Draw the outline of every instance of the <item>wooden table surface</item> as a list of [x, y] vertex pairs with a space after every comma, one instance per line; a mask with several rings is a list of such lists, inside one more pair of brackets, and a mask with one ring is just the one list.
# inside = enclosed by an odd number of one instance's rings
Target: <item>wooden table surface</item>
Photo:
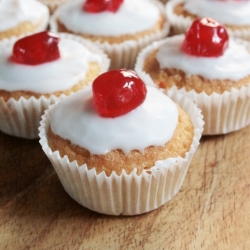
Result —
[[24, 250], [29, 249], [56, 249], [73, 249], [148, 249], [152, 250], [157, 249], [193, 249], [231, 249], [250, 249], [250, 133], [250, 126], [240, 131], [223, 136], [204, 137], [194, 157], [181, 190], [171, 201], [158, 209], [143, 215], [128, 217], [116, 217], [98, 214], [79, 205], [69, 197], [62, 187], [49, 161], [46, 157], [41, 148], [38, 140], [28, 140], [11, 137], [0, 132], [0, 249]]

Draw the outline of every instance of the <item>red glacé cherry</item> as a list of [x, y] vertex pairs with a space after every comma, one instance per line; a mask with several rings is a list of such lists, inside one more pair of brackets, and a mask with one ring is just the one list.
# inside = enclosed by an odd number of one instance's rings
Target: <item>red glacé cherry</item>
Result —
[[222, 55], [228, 46], [228, 42], [229, 38], [226, 29], [216, 21], [210, 18], [202, 18], [194, 21], [187, 32], [185, 33], [185, 37], [184, 41], [182, 45], [182, 49], [185, 53], [196, 56], [211, 57], [217, 57]]
[[120, 6], [123, 2], [123, 0], [86, 0], [83, 5], [82, 8], [84, 11], [91, 13], [97, 13], [105, 11], [116, 12], [119, 8]]
[[93, 94], [95, 107], [100, 115], [104, 117], [110, 117], [112, 118], [123, 115], [133, 110], [139, 106], [145, 100], [147, 91], [146, 87], [144, 83], [133, 70], [118, 69], [120, 70], [112, 70], [104, 73], [97, 77], [94, 81], [92, 87]]
[[24, 37], [15, 42], [13, 49], [12, 54], [10, 58], [12, 62], [28, 65], [35, 65], [53, 61], [60, 58], [60, 53], [58, 48], [58, 44], [60, 39], [58, 36], [46, 31], [44, 31], [28, 36]]

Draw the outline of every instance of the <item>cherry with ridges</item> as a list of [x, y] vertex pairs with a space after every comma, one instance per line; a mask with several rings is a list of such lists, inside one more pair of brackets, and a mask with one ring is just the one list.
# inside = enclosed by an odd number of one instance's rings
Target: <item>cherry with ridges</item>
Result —
[[210, 18], [201, 18], [195, 20], [185, 34], [185, 38], [182, 44], [182, 50], [186, 53], [194, 56], [211, 57], [217, 57], [222, 55], [228, 46], [229, 38], [228, 34], [224, 26], [214, 20]]
[[60, 54], [59, 50], [58, 45], [60, 39], [57, 35], [50, 33], [52, 32], [43, 31], [20, 39], [15, 42], [10, 60], [15, 63], [23, 64], [28, 65], [36, 65], [56, 60], [60, 58]]
[[108, 117], [112, 118], [120, 116], [125, 114], [133, 110], [143, 103], [146, 97], [147, 90], [145, 85], [143, 81], [138, 76], [135, 71], [131, 70], [120, 69], [118, 70], [112, 70], [104, 73], [97, 77], [93, 82], [92, 87], [94, 102], [97, 112], [103, 117]]
[[123, 3], [123, 0], [86, 0], [82, 6], [82, 9], [87, 12], [92, 13], [97, 13], [105, 11], [109, 11], [114, 13], [117, 12], [117, 11], [122, 3]]

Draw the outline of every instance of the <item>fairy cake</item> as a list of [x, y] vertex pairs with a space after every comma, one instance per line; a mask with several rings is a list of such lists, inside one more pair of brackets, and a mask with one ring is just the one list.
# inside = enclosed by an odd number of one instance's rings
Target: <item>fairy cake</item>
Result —
[[[62, 100], [57, 104], [53, 105], [43, 116], [40, 128], [40, 142], [45, 152], [53, 164], [64, 187], [71, 197], [84, 206], [99, 212], [116, 215], [123, 214], [129, 215], [142, 213], [156, 208], [163, 204], [179, 190], [189, 164], [202, 132], [203, 122], [200, 112], [191, 100], [174, 96], [169, 97], [153, 86], [147, 85], [131, 70], [113, 70], [102, 74], [96, 78], [91, 86]], [[182, 108], [188, 104], [193, 109], [187, 112]], [[157, 197], [167, 197], [157, 203]], [[90, 199], [90, 190], [96, 190]]]
[[245, 39], [250, 40], [250, 2], [243, 0], [223, 0], [225, 1], [217, 0], [176, 0], [170, 0], [166, 6], [166, 14], [170, 22], [172, 27], [175, 34], [184, 33], [189, 27], [195, 19], [204, 17], [208, 17], [212, 18], [216, 20], [226, 27], [229, 34], [236, 37]]
[[198, 106], [202, 109], [205, 121], [204, 134], [218, 134], [232, 132], [248, 125], [250, 121], [249, 112], [249, 99], [250, 63], [249, 44], [241, 40], [236, 40], [229, 37], [225, 27], [213, 19], [209, 18], [202, 18], [194, 21], [188, 31], [184, 34], [170, 37], [158, 43], [148, 47], [139, 55], [136, 67], [136, 71], [147, 73], [153, 80], [158, 87], [166, 90], [174, 88], [177, 91], [189, 96], [196, 101]]
[[102, 72], [106, 71], [109, 66], [109, 60], [105, 54], [93, 45], [76, 36], [64, 34], [56, 35], [50, 32], [44, 31], [16, 40], [17, 39], [5, 40], [0, 45], [0, 100], [1, 104], [0, 113], [1, 120], [0, 129], [9, 134], [27, 138], [33, 138], [38, 137], [38, 126], [41, 115], [46, 107], [62, 95], [68, 95], [81, 89]]
[[166, 20], [163, 4], [159, 1], [137, 0], [139, 1], [126, 0], [98, 1], [94, 0], [78, 0], [63, 5], [58, 8], [52, 16], [50, 24], [52, 31], [73, 33], [84, 37], [94, 42], [110, 56], [111, 60], [111, 69], [118, 68], [133, 68], [136, 56], [140, 49], [155, 40], [158, 40], [168, 35], [169, 29], [169, 24]]

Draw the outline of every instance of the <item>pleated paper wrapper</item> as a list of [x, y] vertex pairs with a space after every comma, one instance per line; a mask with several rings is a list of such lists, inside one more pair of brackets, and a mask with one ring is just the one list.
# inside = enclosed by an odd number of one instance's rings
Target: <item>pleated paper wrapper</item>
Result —
[[198, 107], [202, 110], [202, 114], [204, 115], [204, 119], [205, 123], [204, 128], [203, 135], [212, 135], [225, 134], [242, 129], [250, 124], [250, 82], [248, 86], [244, 86], [239, 89], [233, 88], [230, 92], [226, 91], [222, 94], [214, 93], [208, 96], [205, 92], [197, 93], [193, 90], [191, 91], [187, 91], [183, 88], [178, 90], [175, 86], [170, 89], [175, 92], [181, 93], [191, 98], [196, 102]]

